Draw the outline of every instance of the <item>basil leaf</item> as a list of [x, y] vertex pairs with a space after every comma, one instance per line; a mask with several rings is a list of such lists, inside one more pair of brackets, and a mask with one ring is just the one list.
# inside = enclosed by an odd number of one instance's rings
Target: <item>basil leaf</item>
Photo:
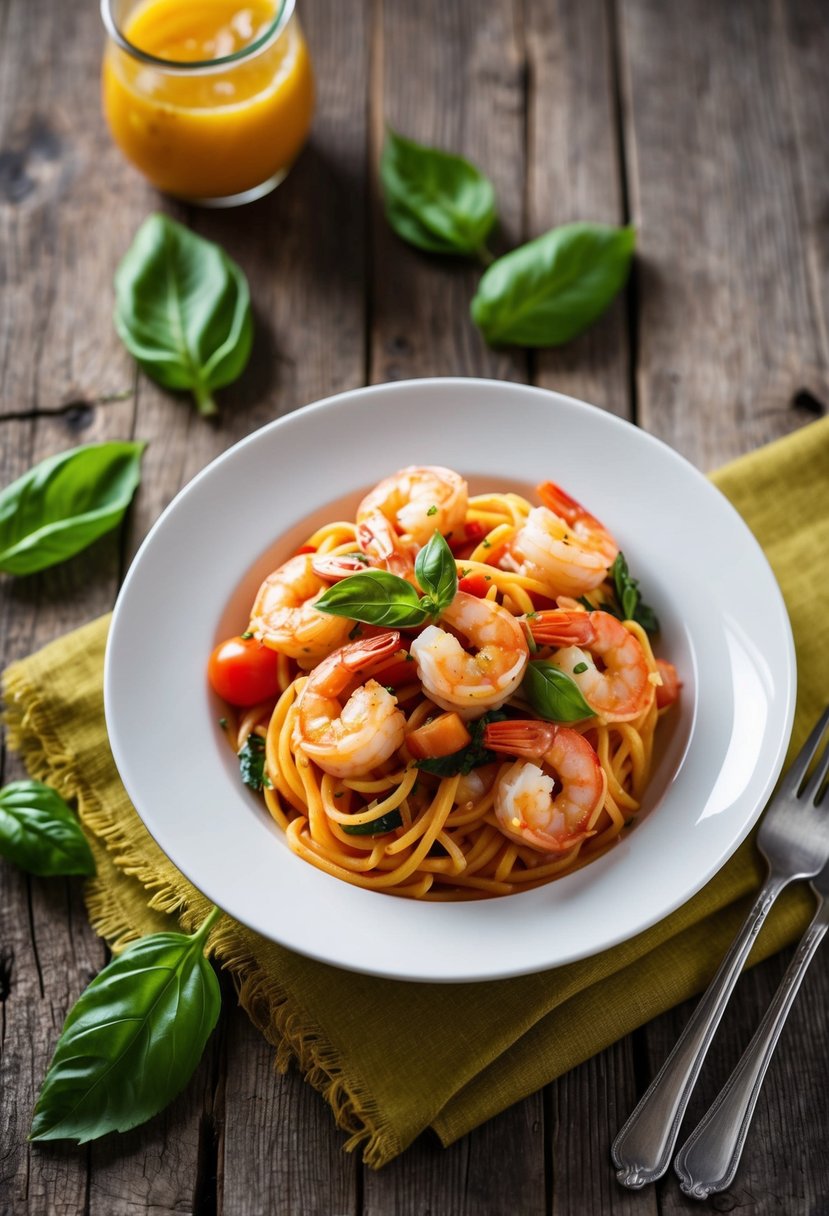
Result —
[[483, 274], [471, 306], [471, 316], [490, 345], [513, 343], [525, 346], [555, 346], [568, 341], [583, 331], [601, 315], [627, 280], [635, 243], [635, 229], [576, 223], [558, 227], [496, 260]]
[[466, 775], [474, 768], [494, 761], [499, 758], [494, 752], [484, 746], [484, 733], [488, 723], [506, 720], [508, 716], [506, 712], [498, 710], [486, 713], [469, 727], [472, 737], [470, 743], [458, 751], [446, 756], [421, 760], [417, 762], [417, 767], [438, 777], [449, 777], [457, 774]]
[[265, 773], [266, 753], [266, 744], [264, 739], [259, 735], [251, 733], [238, 753], [240, 768], [240, 773], [243, 783], [256, 792], [261, 791], [263, 787], [272, 788], [272, 784]]
[[0, 492], [0, 570], [17, 575], [30, 574], [70, 558], [119, 524], [140, 481], [140, 461], [145, 443], [113, 442], [81, 446], [45, 459]]
[[418, 552], [415, 564], [415, 573], [420, 585], [429, 596], [430, 601], [434, 608], [434, 615], [437, 615], [452, 602], [457, 591], [458, 582], [456, 561], [444, 537], [437, 530], [428, 543]]
[[192, 391], [201, 414], [217, 413], [213, 391], [236, 380], [247, 364], [252, 344], [253, 330], [249, 291], [244, 273], [219, 246], [200, 237], [164, 215], [157, 214], [144, 221], [115, 275], [116, 300], [115, 323], [119, 336], [147, 374], [167, 388]]
[[69, 875], [94, 876], [95, 864], [88, 843], [76, 818], [64, 800], [50, 787], [34, 780], [22, 780], [6, 785], [0, 792], [0, 855], [30, 873], [40, 876]]
[[342, 825], [345, 832], [354, 835], [379, 835], [390, 831], [402, 825], [402, 818], [398, 810], [394, 809], [384, 815], [370, 822], [351, 825]]
[[473, 165], [461, 157], [408, 140], [388, 127], [380, 165], [380, 173], [388, 221], [397, 234], [413, 245], [431, 252], [463, 254], [481, 254], [496, 217], [494, 190], [490, 181]]
[[654, 610], [643, 601], [639, 589], [639, 581], [631, 577], [623, 552], [619, 552], [610, 570], [618, 606], [606, 603], [605, 608], [621, 619], [634, 620], [651, 635], [659, 632], [659, 622]]
[[131, 945], [105, 967], [82, 994], [67, 1017], [35, 1108], [30, 1140], [70, 1139], [82, 1144], [112, 1131], [126, 1131], [146, 1121], [167, 1105], [182, 1089], [197, 1066], [220, 1011], [220, 991], [217, 978], [203, 951], [208, 930], [220, 912], [217, 908], [192, 937], [170, 931], [148, 936]]
[[522, 690], [528, 702], [538, 715], [547, 720], [564, 723], [579, 721], [596, 715], [584, 699], [577, 685], [570, 676], [544, 661], [530, 661], [522, 685]]
[[417, 626], [425, 622], [431, 614], [412, 585], [398, 576], [379, 570], [370, 570], [347, 577], [330, 587], [313, 605], [319, 610], [365, 623], [393, 627]]

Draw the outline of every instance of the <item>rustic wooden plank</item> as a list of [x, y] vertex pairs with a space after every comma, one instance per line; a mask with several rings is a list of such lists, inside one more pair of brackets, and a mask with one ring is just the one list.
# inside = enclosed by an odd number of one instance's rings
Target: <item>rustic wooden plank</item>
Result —
[[[797, 160], [801, 181], [801, 219], [809, 256], [810, 286], [814, 309], [819, 318], [824, 364], [829, 361], [829, 229], [826, 218], [829, 207], [829, 166], [826, 155], [825, 133], [829, 125], [829, 92], [825, 68], [829, 51], [829, 24], [822, 0], [795, 0], [787, 3], [776, 3], [774, 10], [775, 32], [789, 96], [797, 147]], [[825, 376], [813, 376], [813, 369], [805, 369], [803, 388], [825, 411], [829, 406]]]
[[[217, 427], [206, 424], [189, 408], [142, 384], [137, 423], [142, 434], [156, 434], [153, 480], [156, 495], [169, 495], [218, 452], [262, 424], [307, 403], [361, 384], [364, 380], [366, 295], [366, 91], [368, 74], [369, 3], [344, 6], [332, 0], [306, 0], [300, 12], [317, 72], [318, 106], [311, 141], [284, 184], [272, 196], [236, 214], [193, 213], [190, 219], [199, 232], [222, 243], [249, 276], [256, 321], [256, 343], [251, 365], [239, 382], [220, 395], [222, 415]], [[358, 1160], [341, 1152], [342, 1139], [324, 1102], [294, 1074], [282, 1078], [273, 1071], [273, 1052], [250, 1027], [241, 1011], [231, 1012], [222, 1074], [219, 1146], [219, 1198], [222, 1212], [349, 1213], [356, 1210]]]
[[[4, 958], [2, 1059], [0, 1063], [0, 1195], [8, 1196], [9, 1212], [78, 1212], [84, 1209], [88, 1185], [87, 1152], [66, 1145], [30, 1146], [26, 1140], [34, 1102], [65, 1017], [74, 1001], [105, 960], [104, 946], [89, 928], [81, 898], [80, 882], [29, 879], [4, 863], [0, 883], [0, 938]], [[0, 574], [0, 633], [3, 665], [47, 643], [62, 632], [108, 609], [114, 596], [120, 563], [118, 534], [113, 533], [67, 563], [39, 575], [16, 579]], [[12, 480], [39, 459], [73, 445], [78, 431], [70, 413], [34, 421], [0, 421], [0, 485]], [[125, 402], [85, 412], [83, 439], [108, 439], [128, 429], [131, 403]], [[24, 776], [18, 757], [5, 757], [2, 782]]]
[[[0, 865], [0, 993], [2, 997], [2, 1037], [0, 1041], [0, 1085], [4, 1099], [0, 1103], [0, 1187], [4, 1212], [10, 1215], [52, 1212], [72, 1216], [83, 1211], [87, 1185], [87, 1152], [66, 1145], [40, 1146], [27, 1143], [34, 1104], [66, 1013], [103, 960], [103, 947], [88, 928], [78, 882], [31, 879], [3, 861]], [[16, 765], [8, 765], [3, 777], [5, 781], [24, 775]]]
[[653, 1188], [632, 1192], [618, 1185], [609, 1164], [609, 1146], [619, 1127], [638, 1098], [634, 1081], [635, 1070], [632, 1055], [631, 1036], [558, 1079], [550, 1088], [550, 1115], [547, 1132], [552, 1156], [553, 1211], [559, 1216], [593, 1211], [608, 1216], [654, 1216], [657, 1210], [656, 1194]]
[[[593, 0], [575, 5], [563, 0], [532, 0], [526, 5], [525, 32], [529, 74], [527, 201], [528, 235], [533, 237], [559, 224], [583, 220], [619, 225], [627, 221], [625, 191], [618, 142], [620, 118], [617, 108], [612, 15], [606, 0]], [[602, 319], [585, 334], [561, 348], [535, 352], [533, 382], [601, 406], [622, 417], [631, 417], [628, 297], [624, 292]]]
[[380, 1171], [365, 1171], [363, 1216], [385, 1216], [389, 1213], [450, 1213], [454, 1216], [501, 1216], [508, 1211], [527, 1216], [542, 1216], [548, 1209], [545, 1193], [543, 1097], [539, 1092], [500, 1115], [444, 1150], [431, 1135], [423, 1135], [401, 1156]]
[[[533, 236], [561, 223], [584, 220], [615, 224], [626, 223], [626, 192], [619, 143], [620, 116], [616, 96], [615, 35], [610, 7], [602, 0], [578, 4], [531, 2], [525, 6], [525, 35], [529, 72], [527, 201], [528, 235]], [[546, 1146], [550, 1167], [551, 1210], [562, 1215], [585, 1211], [639, 1213], [654, 1212], [656, 1203], [654, 1191], [632, 1194], [615, 1185], [607, 1154], [621, 1112], [636, 1102], [631, 1039], [609, 1049], [557, 1081], [544, 1093], [547, 1110]], [[632, 417], [628, 295], [623, 295], [595, 327], [563, 348], [533, 353], [533, 382], [596, 404], [622, 417]], [[551, 475], [566, 481], [566, 472], [552, 468]]]
[[[382, 20], [375, 26], [372, 73], [372, 167], [377, 163], [386, 121], [406, 136], [467, 156], [494, 181], [501, 223], [493, 245], [500, 251], [523, 239], [524, 121], [525, 85], [520, 5], [510, 0], [475, 7], [461, 0], [430, 0], [415, 6], [398, 1], [382, 6]], [[469, 317], [469, 305], [482, 269], [469, 261], [423, 254], [400, 241], [385, 223], [375, 177], [372, 173], [372, 319], [370, 380], [377, 381], [441, 374], [491, 376], [504, 379], [526, 379], [526, 358], [522, 351], [489, 351]]]
[[28, 4], [5, 3], [4, 37], [0, 40], [0, 243], [3, 249], [4, 308], [0, 317], [0, 376], [4, 385], [0, 414], [19, 413], [34, 405], [47, 410], [67, 403], [104, 401], [132, 390], [134, 369], [115, 335], [112, 323], [111, 278], [117, 258], [128, 242], [134, 214], [125, 184], [134, 177], [104, 134], [97, 81], [103, 39], [96, 5], [54, 7], [48, 0], [34, 0]]
[[336, 1131], [330, 1111], [294, 1070], [283, 1076], [274, 1072], [273, 1052], [239, 1009], [229, 1013], [227, 1039], [228, 1062], [220, 1154], [223, 1173], [222, 1216], [253, 1216], [265, 1212], [277, 1212], [282, 1216], [350, 1216], [358, 1213], [358, 1161], [342, 1151], [343, 1135]]
[[[726, 5], [704, 0], [666, 6], [655, 0], [622, 0], [623, 91], [626, 104], [626, 142], [632, 153], [631, 199], [634, 218], [640, 232], [638, 397], [640, 422], [706, 469], [790, 430], [804, 419], [790, 405], [805, 384], [824, 396], [829, 369], [814, 305], [799, 170], [793, 151], [791, 94], [783, 74], [783, 40], [771, 4], [740, 0]], [[827, 88], [825, 77], [816, 83], [824, 99]]]
[[226, 249], [248, 275], [255, 316], [255, 342], [250, 364], [238, 382], [219, 393], [220, 419], [208, 422], [198, 416], [188, 396], [166, 394], [141, 377], [135, 436], [147, 439], [148, 492], [139, 505], [130, 542], [131, 552], [175, 493], [216, 455], [265, 423], [307, 403], [357, 386], [364, 382], [366, 222], [365, 210], [366, 140], [365, 99], [360, 87], [367, 77], [368, 32], [366, 3], [345, 8], [328, 0], [311, 0], [302, 7], [302, 18], [317, 71], [317, 113], [310, 141], [286, 180], [274, 194], [239, 211], [211, 212], [184, 208], [165, 200], [162, 206]]
[[[763, 1088], [735, 1181], [727, 1191], [710, 1199], [708, 1210], [727, 1211], [738, 1209], [750, 1216], [771, 1216], [775, 1213], [821, 1211], [829, 1191], [829, 1161], [825, 1132], [825, 1096], [829, 1082], [829, 1055], [825, 1040], [825, 1002], [829, 996], [826, 969], [817, 962], [808, 976], [782, 1035]], [[683, 1136], [689, 1134], [715, 1098], [752, 1035], [779, 982], [793, 952], [793, 947], [748, 972], [740, 981], [704, 1067], [683, 1128]], [[694, 1007], [690, 1001], [647, 1027], [649, 1067], [657, 1070]], [[659, 1183], [661, 1216], [700, 1211], [700, 1204], [683, 1195], [673, 1174]]]
[[215, 1096], [222, 1058], [222, 1024], [209, 1041], [201, 1063], [183, 1092], [163, 1111], [144, 1127], [90, 1145], [90, 1177], [86, 1212], [91, 1216], [163, 1216], [178, 1212], [208, 1213], [216, 1211], [217, 1195], [216, 1167], [218, 1134], [214, 1109]]
[[[377, 163], [386, 121], [408, 137], [465, 155], [493, 179], [501, 220], [492, 244], [497, 253], [521, 242], [525, 231], [524, 201], [526, 70], [521, 6], [508, 0], [477, 7], [455, 0], [440, 3], [430, 0], [425, 4], [386, 3], [374, 31], [372, 74], [372, 166]], [[385, 219], [375, 177], [372, 173], [371, 228], [372, 305], [369, 370], [372, 382], [437, 374], [490, 376], [526, 380], [528, 363], [522, 350], [489, 350], [469, 319], [469, 305], [482, 269], [467, 261], [426, 255], [407, 246], [392, 233]], [[445, 1151], [424, 1136], [399, 1159], [378, 1173], [364, 1172], [364, 1210], [374, 1216], [388, 1212], [535, 1212], [544, 1210], [544, 1176], [541, 1099], [537, 1094]]]

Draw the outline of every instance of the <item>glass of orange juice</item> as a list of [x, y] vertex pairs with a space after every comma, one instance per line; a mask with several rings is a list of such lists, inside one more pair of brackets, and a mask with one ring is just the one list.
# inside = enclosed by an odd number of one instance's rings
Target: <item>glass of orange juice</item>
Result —
[[313, 76], [307, 48], [294, 9], [294, 0], [101, 0], [101, 12], [109, 36], [103, 64], [103, 106], [112, 135], [127, 158], [161, 191], [206, 206], [232, 206], [258, 198], [272, 190], [284, 178], [308, 136], [314, 105]]

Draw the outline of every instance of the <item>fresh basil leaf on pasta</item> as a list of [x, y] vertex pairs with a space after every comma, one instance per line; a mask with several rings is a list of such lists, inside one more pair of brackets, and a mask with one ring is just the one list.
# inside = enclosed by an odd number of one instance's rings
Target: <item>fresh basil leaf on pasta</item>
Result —
[[402, 818], [399, 811], [395, 809], [372, 821], [360, 824], [348, 825], [341, 825], [347, 834], [356, 835], [377, 835], [389, 832], [402, 825]]
[[120, 524], [140, 480], [140, 463], [145, 444], [132, 442], [113, 442], [80, 446], [45, 459], [0, 492], [0, 570], [16, 575], [28, 575], [68, 559]]
[[88, 843], [76, 818], [64, 800], [49, 786], [33, 780], [21, 780], [9, 784], [0, 790], [0, 855], [30, 873], [40, 876], [73, 875], [91, 876], [95, 874], [95, 864]]
[[496, 220], [495, 194], [492, 184], [473, 164], [461, 157], [407, 139], [388, 128], [381, 158], [380, 174], [388, 222], [397, 234], [411, 244], [431, 252], [486, 256], [485, 241]]
[[385, 571], [370, 570], [347, 577], [331, 587], [313, 604], [318, 610], [364, 623], [392, 627], [416, 626], [424, 623], [431, 614], [428, 607], [424, 605], [414, 587], [405, 580]]
[[627, 280], [634, 251], [635, 229], [575, 222], [556, 228], [497, 259], [484, 273], [470, 307], [472, 318], [490, 345], [514, 344], [532, 347], [556, 346], [571, 340], [600, 317]]
[[418, 552], [415, 564], [415, 574], [420, 585], [427, 594], [431, 603], [434, 607], [434, 615], [439, 615], [454, 599], [458, 585], [456, 561], [446, 541], [437, 530], [427, 544]]
[[251, 733], [238, 753], [240, 768], [240, 773], [243, 783], [258, 793], [265, 787], [271, 788], [271, 783], [265, 772], [266, 754], [266, 747], [265, 740], [259, 735]]
[[659, 633], [659, 622], [654, 610], [643, 601], [639, 588], [639, 580], [631, 577], [624, 554], [620, 551], [610, 570], [618, 606], [605, 605], [610, 612], [623, 620], [634, 620], [649, 634]]
[[504, 711], [497, 710], [488, 712], [473, 723], [468, 724], [472, 737], [470, 743], [457, 752], [445, 756], [421, 760], [415, 763], [419, 769], [440, 777], [447, 777], [459, 774], [467, 775], [475, 768], [498, 760], [498, 755], [484, 746], [484, 732], [489, 723], [506, 720], [508, 716]]
[[562, 723], [579, 721], [595, 715], [583, 697], [577, 685], [570, 676], [544, 661], [530, 661], [522, 685], [523, 694], [531, 706], [540, 717], [550, 721]]
[[35, 1141], [68, 1139], [82, 1144], [113, 1131], [128, 1131], [162, 1110], [183, 1088], [197, 1066], [220, 1011], [220, 990], [216, 974], [203, 952], [208, 932], [221, 912], [215, 908], [195, 935], [167, 932], [148, 936], [132, 944], [106, 966], [81, 995], [67, 1017], [36, 1104], [30, 1138]]
[[145, 221], [115, 275], [116, 299], [115, 326], [123, 342], [145, 372], [166, 388], [192, 391], [199, 410], [204, 415], [217, 413], [213, 392], [237, 379], [247, 364], [252, 347], [253, 327], [248, 284], [242, 269], [216, 244], [204, 239], [167, 217], [156, 213]]

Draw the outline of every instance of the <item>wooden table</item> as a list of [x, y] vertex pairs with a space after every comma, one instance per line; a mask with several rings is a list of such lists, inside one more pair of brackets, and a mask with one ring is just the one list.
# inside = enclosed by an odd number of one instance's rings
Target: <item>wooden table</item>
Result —
[[[558, 388], [639, 423], [706, 470], [814, 419], [829, 401], [829, 73], [829, 15], [824, 0], [486, 0], [299, 0], [319, 79], [314, 138], [286, 183], [270, 198], [237, 213], [205, 213], [157, 197], [111, 147], [100, 114], [96, 73], [103, 38], [93, 1], [3, 0], [0, 48], [1, 313], [0, 485], [46, 455], [89, 440], [136, 437], [149, 441], [140, 492], [125, 529], [43, 576], [0, 582], [2, 660], [9, 661], [109, 609], [138, 542], [176, 491], [218, 453], [262, 424], [309, 401], [369, 382], [434, 374], [486, 375]], [[147, 1127], [82, 1148], [29, 1146], [25, 1139], [34, 1097], [66, 1011], [106, 957], [86, 922], [78, 883], [30, 880], [6, 864], [0, 870], [0, 996], [2, 1004], [1, 1212], [124, 1214], [165, 1212], [473, 1216], [507, 1213], [669, 1213], [698, 1210], [670, 1178], [640, 1194], [618, 1188], [608, 1162], [609, 1141], [671, 1045], [689, 1009], [663, 1016], [446, 1150], [426, 1136], [380, 1174], [345, 1153], [326, 1106], [296, 1075], [274, 1075], [270, 1051], [229, 1000], [201, 1068], [183, 1096]], [[385, 120], [413, 137], [465, 153], [491, 175], [498, 191], [501, 249], [567, 220], [633, 221], [639, 232], [636, 270], [627, 293], [589, 333], [559, 352], [488, 351], [467, 318], [477, 267], [421, 256], [390, 234], [378, 200], [376, 164]], [[112, 272], [144, 216], [161, 207], [223, 243], [249, 275], [256, 312], [255, 359], [239, 383], [222, 394], [222, 419], [214, 426], [140, 376], [113, 333]], [[829, 1049], [826, 1032], [829, 979], [820, 962], [808, 977], [766, 1084], [738, 1180], [709, 1210], [767, 1213], [829, 1213]], [[777, 957], [743, 978], [691, 1109], [698, 1116], [723, 1082], [781, 976], [787, 958]], [[16, 757], [5, 756], [4, 781], [22, 774]]]

